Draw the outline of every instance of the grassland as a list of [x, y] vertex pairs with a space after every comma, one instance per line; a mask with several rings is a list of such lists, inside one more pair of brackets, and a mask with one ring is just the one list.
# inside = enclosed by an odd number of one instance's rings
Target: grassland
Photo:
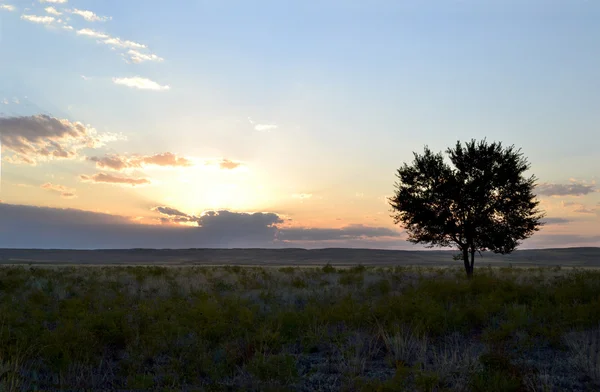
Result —
[[587, 391], [600, 389], [600, 272], [594, 270], [550, 268], [479, 268], [473, 281], [467, 281], [461, 268], [391, 267], [364, 267], [338, 268], [329, 265], [318, 267], [135, 267], [91, 266], [68, 267], [0, 266], [0, 390], [50, 390], [329, 391]]

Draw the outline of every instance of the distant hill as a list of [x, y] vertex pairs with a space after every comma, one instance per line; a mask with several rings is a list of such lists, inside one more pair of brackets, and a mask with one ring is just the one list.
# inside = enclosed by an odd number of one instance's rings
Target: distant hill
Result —
[[[328, 263], [335, 265], [355, 265], [361, 263], [365, 265], [461, 265], [461, 261], [453, 261], [452, 256], [457, 254], [457, 250], [427, 250], [419, 251], [331, 248], [310, 250], [294, 248], [290, 249], [141, 249], [119, 250], [54, 250], [32, 249], [0, 249], [0, 264], [43, 264], [48, 265], [61, 264], [112, 265], [289, 265], [322, 265]], [[600, 267], [600, 247], [577, 247], [569, 248], [519, 250], [505, 256], [484, 252], [482, 257], [476, 255], [476, 265], [493, 265], [504, 264], [540, 266], [567, 266]]]

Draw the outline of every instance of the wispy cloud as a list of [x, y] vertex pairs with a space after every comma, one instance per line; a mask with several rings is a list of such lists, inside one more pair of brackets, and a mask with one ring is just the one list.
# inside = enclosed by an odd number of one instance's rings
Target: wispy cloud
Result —
[[54, 22], [56, 18], [49, 16], [43, 16], [31, 15], [23, 14], [25, 15], [21, 15], [21, 19], [26, 20], [33, 23], [44, 24], [50, 24]]
[[571, 220], [566, 218], [558, 217], [548, 217], [543, 219], [543, 222], [549, 225], [558, 225], [570, 223], [573, 221]]
[[84, 28], [77, 31], [76, 35], [80, 35], [98, 38], [109, 38], [109, 35], [105, 33], [99, 32], [88, 28]]
[[62, 12], [59, 11], [55, 8], [51, 6], [45, 8], [45, 11], [49, 14], [57, 16], [62, 15]]
[[39, 0], [41, 4], [42, 3], [50, 3], [59, 4], [63, 4], [67, 3], [68, 0]]
[[255, 130], [263, 132], [267, 132], [278, 128], [278, 126], [274, 124], [256, 124], [254, 127]]
[[[37, 15], [25, 14], [21, 16], [22, 19], [34, 23], [59, 26], [68, 31], [75, 31], [77, 35], [91, 38], [95, 38], [97, 43], [109, 46], [123, 57], [124, 61], [128, 63], [157, 62], [161, 62], [165, 59], [155, 54], [150, 52], [145, 44], [113, 36], [106, 32], [88, 28], [73, 29], [75, 28], [68, 23], [69, 19], [60, 16], [66, 13], [76, 15], [90, 22], [103, 22], [113, 19], [109, 16], [101, 16], [90, 10], [75, 9], [61, 9], [50, 5], [44, 8], [45, 12], [50, 15], [41, 16]], [[6, 4], [0, 4], [0, 9], [14, 11], [14, 6]], [[63, 4], [67, 1], [62, 2], [57, 0], [39, 0], [44, 3]]]
[[239, 169], [245, 167], [243, 163], [238, 161], [234, 161], [226, 158], [219, 159], [207, 159], [204, 161], [204, 165], [209, 166], [215, 167], [224, 170], [230, 170]]
[[147, 185], [151, 183], [150, 179], [144, 178], [135, 178], [115, 175], [103, 173], [98, 173], [91, 176], [85, 175], [80, 175], [80, 179], [85, 182], [98, 183], [102, 183], [119, 185], [132, 186]]
[[590, 214], [594, 214], [598, 212], [598, 210], [597, 209], [583, 208], [579, 208], [575, 210], [574, 211], [574, 212], [579, 213]]
[[126, 48], [143, 49], [147, 48], [147, 46], [136, 42], [127, 40], [123, 40], [117, 37], [111, 37], [101, 42], [107, 45], [113, 46], [115, 48]]
[[7, 4], [0, 4], [0, 10], [13, 11], [17, 10], [16, 9], [13, 5]]
[[150, 166], [167, 167], [189, 167], [193, 165], [192, 161], [188, 158], [177, 156], [176, 154], [169, 152], [145, 156], [141, 155], [123, 156], [113, 154], [109, 154], [102, 157], [93, 156], [87, 158], [88, 161], [95, 162], [97, 167], [101, 169], [109, 169], [119, 171]]
[[589, 194], [595, 192], [594, 185], [589, 185], [582, 183], [560, 184], [546, 183], [542, 183], [536, 186], [537, 191], [540, 195], [553, 196], [581, 196]]
[[60, 194], [61, 197], [66, 198], [75, 198], [76, 196], [75, 189], [65, 187], [65, 186], [54, 184], [48, 182], [46, 183], [41, 185], [41, 188], [52, 192]]
[[171, 86], [165, 85], [161, 85], [149, 79], [137, 76], [136, 77], [126, 78], [113, 78], [113, 82], [116, 84], [138, 89], [160, 91], [169, 90]]
[[227, 159], [222, 159], [219, 163], [219, 168], [223, 169], [230, 170], [238, 168], [242, 166], [242, 164], [243, 163], [234, 161]]
[[132, 62], [135, 63], [139, 63], [147, 61], [151, 61], [160, 62], [164, 61], [164, 59], [154, 54], [148, 54], [132, 49], [127, 52], [127, 55]]
[[278, 128], [278, 125], [274, 124], [264, 123], [257, 123], [254, 121], [249, 117], [248, 120], [249, 122], [253, 127], [256, 131], [267, 132]]
[[83, 18], [87, 21], [92, 22], [104, 22], [112, 19], [112, 17], [100, 16], [91, 11], [87, 10], [74, 9], [70, 10], [65, 10], [68, 12], [72, 14], [80, 16]]
[[308, 193], [301, 193], [299, 194], [293, 194], [292, 196], [293, 198], [302, 199], [307, 199], [312, 198], [313, 195]]
[[353, 224], [340, 229], [326, 228], [290, 228], [282, 229], [279, 234], [279, 239], [285, 241], [315, 241], [338, 240], [351, 240], [384, 237], [396, 238], [402, 235], [401, 231], [380, 227], [373, 227], [357, 224]]

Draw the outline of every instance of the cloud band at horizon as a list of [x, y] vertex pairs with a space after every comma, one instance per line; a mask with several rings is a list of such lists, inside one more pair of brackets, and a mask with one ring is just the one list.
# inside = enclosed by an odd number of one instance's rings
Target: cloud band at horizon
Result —
[[[7, 204], [0, 202], [0, 247], [10, 248], [77, 249], [115, 249], [148, 248], [150, 243], [152, 248], [287, 248], [323, 248], [330, 247], [423, 250], [422, 246], [412, 245], [405, 241], [403, 232], [386, 228], [355, 225], [338, 228], [283, 227], [283, 218], [274, 213], [243, 213], [228, 211], [209, 211], [198, 218], [164, 206], [155, 208], [170, 222], [155, 225], [139, 224], [127, 217], [80, 210]], [[522, 249], [569, 246], [600, 246], [600, 236], [585, 236], [561, 234], [541, 234], [523, 243]], [[186, 226], [169, 223], [197, 222], [199, 226]]]

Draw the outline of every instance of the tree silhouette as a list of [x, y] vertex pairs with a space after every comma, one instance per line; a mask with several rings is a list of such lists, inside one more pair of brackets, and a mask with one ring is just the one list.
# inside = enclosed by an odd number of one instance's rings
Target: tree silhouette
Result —
[[415, 243], [425, 243], [427, 248], [457, 246], [461, 253], [467, 275], [470, 279], [473, 274], [475, 252], [487, 250], [502, 254], [509, 254], [519, 245], [521, 240], [528, 238], [544, 224], [540, 220], [545, 216], [537, 207], [539, 203], [532, 192], [536, 181], [535, 175], [525, 179], [524, 174], [530, 167], [520, 151], [513, 147], [503, 148], [501, 142], [489, 144], [484, 140], [478, 143], [474, 140], [466, 143], [464, 148], [458, 140], [454, 148], [448, 148], [446, 152], [452, 165], [445, 162], [441, 153], [435, 154], [426, 146], [423, 156], [415, 153], [412, 165], [403, 164], [396, 174], [398, 180], [395, 184], [395, 195], [389, 199], [395, 224], [401, 223], [408, 234], [408, 241]]

